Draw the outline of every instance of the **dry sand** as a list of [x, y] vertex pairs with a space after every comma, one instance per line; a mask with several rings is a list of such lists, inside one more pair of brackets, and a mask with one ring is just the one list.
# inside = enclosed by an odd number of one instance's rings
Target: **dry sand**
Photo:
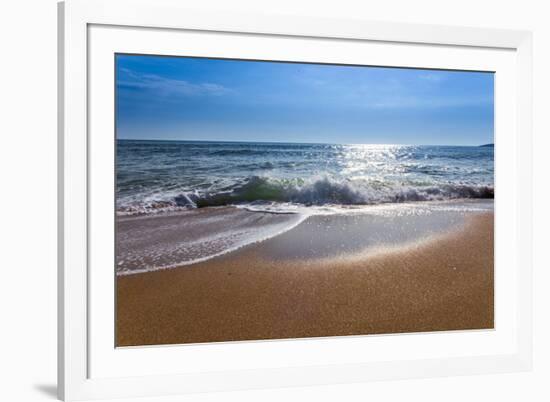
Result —
[[[386, 252], [345, 259], [301, 260], [269, 258], [270, 240], [262, 242], [205, 262], [180, 268], [117, 277], [117, 346], [188, 343], [409, 332], [494, 328], [493, 299], [493, 213], [469, 215], [465, 226], [426, 242]], [[293, 236], [291, 231], [280, 236]]]

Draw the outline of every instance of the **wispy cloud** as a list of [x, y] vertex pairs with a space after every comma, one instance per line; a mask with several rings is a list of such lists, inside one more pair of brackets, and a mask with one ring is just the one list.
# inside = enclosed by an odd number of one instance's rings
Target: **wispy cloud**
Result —
[[199, 96], [203, 95], [220, 96], [232, 92], [232, 90], [219, 84], [208, 82], [193, 83], [185, 80], [172, 79], [159, 76], [160, 75], [138, 73], [126, 68], [122, 68], [118, 71], [122, 73], [117, 85], [122, 88], [129, 88], [154, 91], [158, 95], [166, 95]]
[[362, 82], [347, 85], [346, 87], [340, 86], [335, 87], [334, 93], [342, 100], [346, 100], [348, 105], [356, 105], [368, 109], [431, 109], [477, 107], [489, 105], [493, 102], [492, 93], [488, 92], [483, 93], [475, 92], [460, 93], [456, 91], [443, 90], [444, 85], [438, 85], [448, 78], [439, 72], [437, 73], [423, 73], [414, 80], [409, 77], [374, 79], [370, 78]]
[[418, 75], [420, 76], [418, 77], [422, 80], [430, 82], [437, 83], [444, 81], [446, 77], [444, 74], [438, 73], [426, 73]]

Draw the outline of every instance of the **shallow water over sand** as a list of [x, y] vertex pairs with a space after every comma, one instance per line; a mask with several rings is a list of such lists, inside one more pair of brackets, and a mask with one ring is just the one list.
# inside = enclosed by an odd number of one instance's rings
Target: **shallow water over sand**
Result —
[[297, 259], [313, 259], [342, 256], [387, 246], [395, 246], [425, 239], [459, 227], [468, 214], [494, 210], [492, 200], [469, 200], [452, 202], [430, 202], [383, 205], [355, 208], [327, 208], [298, 210], [294, 213], [274, 213], [231, 207], [205, 208], [168, 213], [138, 216], [118, 216], [117, 221], [117, 274], [129, 274], [188, 265], [211, 259], [249, 245], [270, 239], [266, 257], [280, 260]]

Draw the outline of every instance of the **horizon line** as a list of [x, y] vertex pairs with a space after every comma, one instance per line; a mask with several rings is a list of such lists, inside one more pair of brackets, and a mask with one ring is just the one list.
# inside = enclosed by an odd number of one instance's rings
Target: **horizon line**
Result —
[[116, 141], [146, 141], [169, 142], [199, 142], [210, 143], [214, 142], [223, 143], [243, 143], [276, 144], [287, 144], [310, 145], [389, 145], [412, 146], [460, 146], [469, 147], [467, 146], [479, 147], [487, 145], [494, 145], [494, 142], [490, 142], [479, 144], [463, 144], [459, 145], [447, 144], [416, 144], [394, 143], [340, 143], [318, 142], [300, 142], [278, 141], [258, 141], [236, 140], [207, 140], [185, 139], [161, 139], [139, 138], [116, 138]]

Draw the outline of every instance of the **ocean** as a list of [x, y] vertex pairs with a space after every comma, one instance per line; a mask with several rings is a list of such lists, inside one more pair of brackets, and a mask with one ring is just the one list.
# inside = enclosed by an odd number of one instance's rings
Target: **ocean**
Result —
[[[467, 213], [493, 211], [494, 185], [494, 151], [491, 147], [304, 144], [118, 140], [116, 169], [117, 253], [116, 273], [122, 275], [189, 265], [217, 257], [251, 244], [270, 240], [274, 258], [327, 258], [420, 241], [462, 224]], [[301, 241], [289, 243], [282, 234], [291, 230]]]
[[117, 213], [122, 214], [151, 213], [172, 210], [230, 205], [246, 206], [274, 211], [291, 211], [297, 208], [345, 207], [391, 203], [494, 197], [494, 147], [458, 146], [355, 145], [212, 142], [117, 140]]

